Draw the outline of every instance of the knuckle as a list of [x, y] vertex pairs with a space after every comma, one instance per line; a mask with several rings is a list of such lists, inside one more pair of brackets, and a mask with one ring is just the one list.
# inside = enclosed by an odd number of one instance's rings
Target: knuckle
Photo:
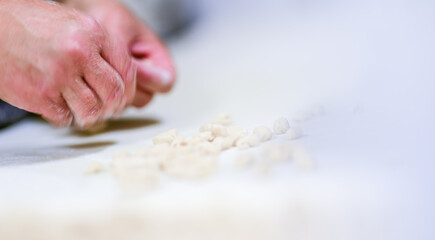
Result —
[[103, 28], [100, 25], [94, 18], [80, 14], [79, 16], [76, 16], [76, 21], [72, 26], [68, 28], [63, 36], [60, 40], [60, 47], [61, 51], [69, 57], [73, 57], [88, 56], [93, 42], [101, 40], [101, 36], [104, 36], [105, 32]]
[[101, 105], [97, 99], [96, 98], [96, 97], [90, 94], [86, 94], [89, 96], [84, 96], [83, 101], [85, 108], [86, 113], [90, 116], [92, 116], [97, 115], [97, 114], [101, 109]]
[[72, 120], [73, 117], [71, 112], [68, 107], [66, 107], [62, 99], [58, 98], [54, 100], [47, 100], [48, 107], [47, 105], [47, 107], [42, 114], [43, 117], [54, 125], [58, 127], [65, 127], [71, 124]]
[[62, 49], [65, 55], [70, 58], [74, 58], [81, 57], [86, 55], [86, 46], [81, 35], [78, 33], [73, 33], [73, 34], [65, 39], [62, 44]]
[[98, 21], [97, 21], [93, 18], [88, 16], [84, 16], [82, 20], [82, 25], [84, 25], [80, 28], [85, 32], [87, 36], [92, 36], [91, 40], [92, 39], [96, 39], [96, 40], [100, 39], [101, 40], [105, 33], [104, 29], [101, 26]]
[[54, 119], [52, 120], [55, 122], [56, 126], [63, 127], [69, 126], [71, 123], [73, 119], [72, 115], [71, 115], [68, 110], [68, 113], [61, 115], [56, 115]]
[[81, 99], [81, 109], [78, 109], [81, 116], [82, 120], [97, 118], [101, 112], [101, 104], [91, 91], [83, 91], [80, 97]]
[[119, 97], [121, 97], [124, 92], [125, 88], [125, 86], [123, 82], [119, 80], [119, 78], [115, 76], [112, 80], [111, 83], [110, 89], [111, 95], [111, 97], [115, 99]]
[[114, 73], [107, 77], [108, 80], [105, 84], [106, 91], [105, 89], [107, 95], [104, 100], [106, 102], [111, 102], [115, 101], [120, 98], [121, 98], [125, 91], [125, 87], [124, 83], [120, 77], [117, 73]]
[[40, 95], [40, 99], [54, 99], [56, 97], [57, 93], [53, 85], [46, 84], [39, 87], [38, 91]]
[[92, 32], [97, 33], [102, 32], [102, 28], [99, 23], [95, 19], [91, 17], [86, 16], [83, 18], [84, 20], [85, 29]]

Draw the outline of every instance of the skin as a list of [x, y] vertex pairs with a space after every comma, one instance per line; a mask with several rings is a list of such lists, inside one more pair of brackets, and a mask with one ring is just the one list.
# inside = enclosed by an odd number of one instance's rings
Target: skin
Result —
[[0, 0], [0, 58], [0, 98], [9, 103], [25, 110], [39, 114], [56, 126], [67, 126], [73, 123], [80, 128], [86, 129], [96, 123], [119, 115], [130, 104], [139, 107], [146, 105], [151, 99], [154, 93], [167, 92], [172, 87], [175, 77], [175, 71], [168, 53], [158, 38], [129, 11], [120, 3], [110, 0], [72, 0], [64, 2], [60, 5], [38, 0]]
[[134, 106], [141, 107], [147, 104], [155, 93], [167, 93], [172, 87], [175, 80], [175, 68], [173, 64], [169, 53], [160, 39], [143, 23], [136, 17], [123, 5], [115, 0], [65, 0], [64, 4], [84, 12], [90, 16], [94, 17], [117, 41], [123, 43], [128, 50], [137, 68], [137, 77], [136, 94], [133, 103]]

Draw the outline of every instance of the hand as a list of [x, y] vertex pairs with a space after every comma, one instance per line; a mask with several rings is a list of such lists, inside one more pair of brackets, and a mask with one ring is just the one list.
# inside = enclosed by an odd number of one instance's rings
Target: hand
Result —
[[116, 38], [126, 46], [129, 50], [133, 60], [137, 67], [137, 85], [136, 94], [132, 106], [141, 107], [147, 104], [151, 100], [154, 93], [164, 93], [169, 91], [173, 86], [175, 79], [175, 69], [170, 56], [164, 45], [154, 33], [131, 13], [125, 6], [118, 2], [113, 0], [70, 0], [65, 3], [78, 9], [83, 11], [96, 19], [108, 32], [112, 37]]
[[126, 48], [119, 44], [116, 39], [111, 38], [94, 19], [71, 9], [43, 1], [37, 0], [10, 0], [0, 2], [0, 98], [9, 103], [25, 110], [39, 114], [54, 124], [60, 126], [66, 126], [73, 122], [80, 128], [87, 128], [99, 121], [109, 118], [114, 114], [120, 114], [126, 103], [131, 102], [134, 96], [136, 69]]

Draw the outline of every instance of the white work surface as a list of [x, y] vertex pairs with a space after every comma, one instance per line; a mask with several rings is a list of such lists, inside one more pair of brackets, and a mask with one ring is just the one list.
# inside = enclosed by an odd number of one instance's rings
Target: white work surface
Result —
[[213, 3], [209, 1], [200, 22], [186, 36], [170, 43], [179, 71], [179, 81], [170, 94], [156, 98], [148, 107], [141, 110], [129, 109], [121, 119], [110, 123], [107, 131], [97, 135], [85, 136], [63, 129], [54, 129], [42, 121], [28, 119], [0, 131], [0, 207], [17, 206], [22, 209], [36, 208], [54, 212], [78, 208], [95, 208], [119, 202], [123, 197], [109, 171], [95, 176], [86, 176], [83, 171], [90, 161], [98, 160], [109, 166], [113, 153], [120, 149], [134, 149], [151, 145], [151, 138], [166, 129], [177, 128], [181, 134], [188, 135], [220, 112], [231, 112], [237, 125], [251, 129], [259, 125], [271, 126], [280, 115], [290, 119], [319, 104], [325, 110], [323, 115], [298, 124], [307, 134], [298, 141], [314, 158], [314, 170], [300, 171], [290, 163], [275, 166], [267, 177], [260, 177], [250, 170], [238, 170], [231, 164], [238, 149], [222, 153], [218, 171], [210, 177], [199, 181], [165, 179], [153, 190], [138, 198], [158, 216], [189, 219], [189, 213], [202, 219], [219, 209], [231, 216], [249, 216], [268, 226], [283, 239], [294, 237], [300, 239], [433, 239], [435, 231], [434, 182], [435, 156], [434, 152], [435, 32], [434, 4], [429, 1], [269, 1], [256, 5], [249, 1], [231, 1]]

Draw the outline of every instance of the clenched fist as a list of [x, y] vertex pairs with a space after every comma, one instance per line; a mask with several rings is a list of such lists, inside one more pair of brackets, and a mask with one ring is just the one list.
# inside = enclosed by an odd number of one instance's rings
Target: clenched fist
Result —
[[168, 92], [172, 87], [175, 81], [175, 69], [170, 56], [164, 45], [157, 36], [128, 9], [117, 0], [63, 0], [64, 4], [81, 11], [95, 18], [108, 33], [126, 48], [128, 49], [133, 61], [137, 67], [137, 79], [135, 99], [132, 103], [134, 106], [141, 107], [147, 104], [151, 99], [154, 94]]
[[80, 128], [85, 128], [118, 114], [128, 105], [133, 102], [136, 90], [136, 76], [137, 66], [133, 61], [127, 46], [118, 39], [113, 37], [93, 18], [88, 16], [73, 9], [39, 0], [2, 0], [0, 4], [0, 99], [25, 110], [39, 114], [54, 124], [60, 126], [67, 126], [72, 122]]

